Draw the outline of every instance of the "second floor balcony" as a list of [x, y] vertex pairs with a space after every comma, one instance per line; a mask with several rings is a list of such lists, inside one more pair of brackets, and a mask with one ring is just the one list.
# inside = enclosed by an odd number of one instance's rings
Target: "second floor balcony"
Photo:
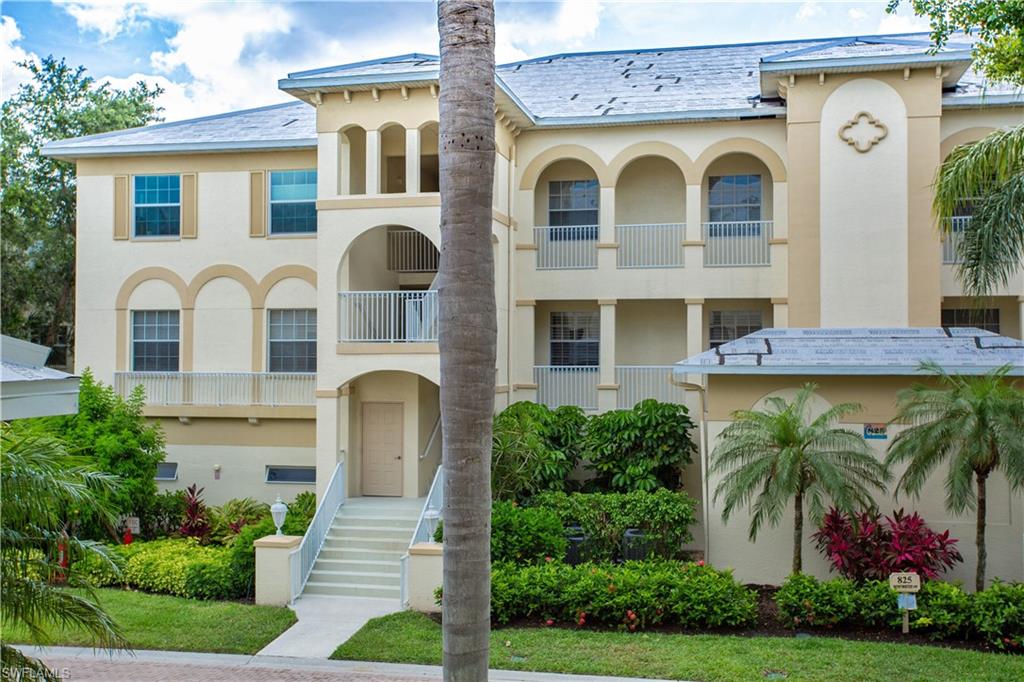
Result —
[[419, 291], [365, 291], [339, 292], [339, 343], [436, 343], [438, 339], [438, 308], [436, 290]]
[[310, 373], [261, 372], [115, 372], [114, 385], [117, 394], [128, 396], [137, 386], [141, 386], [145, 394], [146, 404], [152, 406], [259, 406], [274, 407], [315, 405], [315, 392], [316, 374]]

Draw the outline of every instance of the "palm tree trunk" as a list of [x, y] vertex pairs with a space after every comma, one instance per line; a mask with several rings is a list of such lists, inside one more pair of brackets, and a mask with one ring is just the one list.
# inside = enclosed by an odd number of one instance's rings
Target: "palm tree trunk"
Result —
[[490, 614], [490, 464], [494, 403], [497, 327], [493, 253], [491, 240], [493, 171], [495, 159], [494, 74], [494, 4], [488, 0], [441, 0], [437, 6], [440, 38], [440, 111], [439, 152], [441, 211], [441, 252], [438, 285], [439, 293], [440, 389], [445, 486], [443, 514], [446, 538], [443, 565], [443, 661], [445, 682], [477, 682], [487, 679]]
[[984, 591], [987, 555], [985, 540], [986, 522], [986, 485], [988, 473], [976, 472], [977, 496], [976, 542], [977, 552], [976, 581], [975, 589], [979, 592]]
[[802, 534], [803, 524], [802, 501], [802, 492], [797, 492], [794, 499], [795, 514], [794, 518], [793, 553], [792, 573], [797, 574], [802, 573]]

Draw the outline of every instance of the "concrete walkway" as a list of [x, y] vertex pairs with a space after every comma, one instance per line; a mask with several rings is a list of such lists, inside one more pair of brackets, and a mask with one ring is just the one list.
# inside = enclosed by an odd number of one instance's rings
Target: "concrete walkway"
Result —
[[340, 644], [347, 640], [371, 619], [401, 610], [397, 599], [386, 599], [325, 596], [306, 594], [298, 598], [292, 607], [299, 621], [258, 652], [256, 656], [268, 656], [314, 658], [327, 659]]
[[[65, 680], [76, 682], [212, 682], [244, 681], [251, 682], [418, 682], [442, 679], [441, 667], [431, 666], [324, 660], [312, 658], [257, 656], [156, 651], [141, 651], [111, 655], [85, 648], [18, 646], [27, 655], [42, 659]], [[495, 682], [652, 682], [636, 678], [619, 678], [492, 670], [488, 679]]]

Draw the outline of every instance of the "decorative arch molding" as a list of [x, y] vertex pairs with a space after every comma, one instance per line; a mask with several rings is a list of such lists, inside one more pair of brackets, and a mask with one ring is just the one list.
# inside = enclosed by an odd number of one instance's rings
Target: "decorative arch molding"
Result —
[[176, 272], [161, 266], [151, 266], [139, 270], [129, 276], [121, 286], [116, 298], [115, 309], [127, 311], [131, 295], [137, 287], [145, 281], [154, 280], [160, 280], [169, 284], [177, 291], [182, 309], [189, 309], [193, 306], [185, 305], [188, 300], [188, 287], [183, 279]]
[[988, 127], [972, 127], [954, 133], [943, 139], [940, 145], [940, 162], [946, 159], [955, 147], [965, 144], [977, 141], [989, 134], [996, 131], [996, 128]]
[[616, 185], [622, 173], [629, 164], [638, 159], [652, 157], [659, 157], [667, 159], [675, 164], [683, 175], [685, 182], [695, 184], [700, 181], [700, 176], [697, 172], [697, 167], [687, 154], [677, 147], [668, 143], [657, 141], [648, 141], [634, 144], [622, 150], [609, 163], [606, 170]]
[[435, 126], [439, 127], [439, 121], [432, 120], [428, 120], [417, 126], [417, 129], [422, 132], [422, 131], [430, 126]]
[[524, 190], [534, 189], [540, 176], [547, 167], [558, 161], [565, 160], [575, 160], [587, 164], [595, 173], [601, 187], [612, 187], [614, 183], [614, 177], [609, 171], [607, 164], [592, 150], [582, 146], [573, 144], [564, 144], [552, 147], [542, 152], [533, 158], [525, 168], [520, 180], [519, 189]]
[[378, 228], [385, 229], [388, 227], [399, 227], [414, 230], [427, 237], [437, 250], [440, 252], [440, 227], [438, 224], [432, 231], [421, 226], [399, 223], [385, 223], [371, 226], [361, 230], [350, 239], [340, 255], [335, 268], [335, 276], [340, 277], [341, 270], [346, 258], [349, 255], [359, 239], [368, 233]]
[[303, 280], [309, 284], [315, 289], [317, 288], [317, 275], [315, 270], [307, 266], [298, 264], [278, 266], [266, 274], [255, 288], [253, 294], [253, 308], [264, 308], [266, 299], [272, 288], [278, 283], [286, 279], [294, 278]]
[[704, 150], [695, 162], [696, 176], [701, 182], [708, 169], [713, 162], [724, 155], [735, 153], [744, 153], [756, 157], [765, 164], [771, 173], [773, 182], [785, 182], [787, 178], [786, 166], [779, 155], [770, 147], [762, 142], [749, 138], [729, 138], [715, 143]]
[[184, 304], [184, 308], [194, 308], [196, 299], [200, 291], [206, 284], [215, 279], [222, 278], [232, 279], [242, 285], [249, 295], [252, 308], [262, 307], [256, 303], [257, 282], [248, 272], [239, 266], [228, 264], [219, 264], [206, 267], [194, 276], [188, 286], [187, 297]]
[[439, 387], [440, 375], [432, 376], [425, 372], [407, 367], [389, 366], [381, 366], [370, 370], [362, 371], [358, 371], [354, 374], [345, 378], [337, 383], [339, 392], [354, 382], [377, 373], [384, 372], [402, 373], [418, 377], [428, 381]]

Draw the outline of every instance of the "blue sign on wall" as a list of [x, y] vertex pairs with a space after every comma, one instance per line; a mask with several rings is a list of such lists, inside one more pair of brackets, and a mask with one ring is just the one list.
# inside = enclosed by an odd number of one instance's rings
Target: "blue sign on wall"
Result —
[[864, 423], [863, 434], [865, 439], [887, 440], [887, 424], [883, 423]]

